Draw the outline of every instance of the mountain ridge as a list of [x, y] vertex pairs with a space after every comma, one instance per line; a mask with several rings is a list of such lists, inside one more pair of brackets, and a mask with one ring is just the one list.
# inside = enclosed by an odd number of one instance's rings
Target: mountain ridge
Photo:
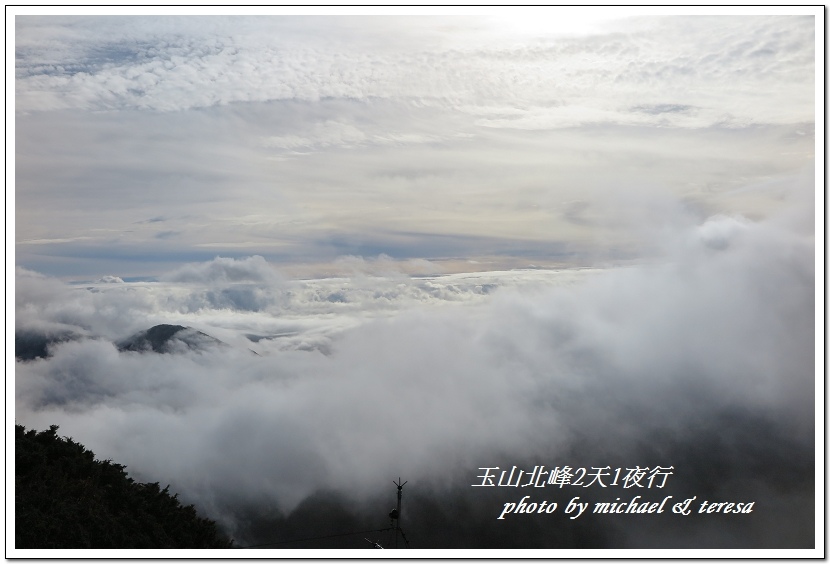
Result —
[[201, 351], [211, 346], [231, 346], [226, 343], [201, 331], [181, 325], [159, 324], [146, 330], [140, 331], [122, 340], [114, 343], [120, 352], [132, 351], [137, 352], [155, 352], [165, 354], [189, 350]]

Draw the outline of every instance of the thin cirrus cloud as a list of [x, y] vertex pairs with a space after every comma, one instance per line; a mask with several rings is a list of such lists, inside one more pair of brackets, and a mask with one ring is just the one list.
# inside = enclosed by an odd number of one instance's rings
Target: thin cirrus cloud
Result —
[[[171, 263], [256, 253], [272, 260], [332, 260], [341, 254], [388, 255], [398, 258], [440, 258], [522, 253], [538, 260], [561, 258], [562, 247], [606, 256], [610, 244], [633, 256], [644, 250], [640, 232], [645, 208], [659, 208], [657, 219], [670, 221], [678, 202], [709, 213], [736, 212], [758, 218], [774, 209], [812, 161], [812, 128], [804, 125], [743, 129], [647, 130], [622, 126], [557, 131], [480, 128], [454, 114], [444, 121], [451, 129], [425, 127], [417, 118], [435, 124], [444, 114], [428, 107], [403, 114], [402, 120], [413, 124], [406, 139], [399, 120], [393, 133], [379, 126], [394, 115], [395, 105], [376, 104], [371, 109], [354, 102], [326, 102], [311, 106], [293, 102], [266, 108], [210, 109], [191, 115], [95, 115], [81, 120], [64, 112], [27, 116], [18, 136], [16, 210], [19, 263], [38, 271], [94, 279], [104, 275], [133, 276], [160, 274]], [[590, 203], [592, 228], [569, 221], [572, 201]], [[52, 258], [61, 255], [82, 259], [132, 257], [133, 262], [61, 263]], [[295, 133], [274, 135], [296, 120], [277, 110], [311, 117], [310, 124], [290, 125]], [[344, 110], [354, 113], [333, 123], [325, 116]], [[374, 125], [355, 125], [374, 110]], [[783, 186], [777, 191], [749, 189], [773, 183]], [[158, 246], [158, 233], [177, 232]]]

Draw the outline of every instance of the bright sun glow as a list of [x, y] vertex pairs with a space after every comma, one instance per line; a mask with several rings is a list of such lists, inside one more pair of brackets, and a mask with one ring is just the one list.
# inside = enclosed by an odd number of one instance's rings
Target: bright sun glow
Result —
[[596, 33], [600, 32], [609, 21], [621, 17], [616, 11], [605, 8], [546, 8], [518, 9], [501, 13], [490, 18], [493, 25], [510, 34], [529, 35], [580, 35]]

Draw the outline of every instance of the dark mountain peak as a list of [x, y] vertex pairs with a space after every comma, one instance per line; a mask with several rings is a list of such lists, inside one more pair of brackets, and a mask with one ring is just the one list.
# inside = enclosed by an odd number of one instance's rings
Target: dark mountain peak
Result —
[[117, 343], [118, 351], [136, 351], [140, 352], [149, 351], [160, 353], [182, 352], [186, 350], [203, 350], [213, 345], [227, 346], [227, 344], [207, 334], [189, 327], [179, 325], [161, 324], [144, 331], [139, 332]]
[[180, 331], [186, 330], [189, 328], [179, 325], [159, 324], [149, 329], [145, 332], [145, 336], [151, 343], [163, 343], [171, 338]]
[[51, 355], [50, 350], [51, 346], [57, 344], [81, 339], [83, 336], [68, 330], [58, 331], [40, 331], [32, 329], [23, 329], [15, 331], [15, 353], [16, 359], [25, 361], [32, 360], [39, 358], [46, 358]]

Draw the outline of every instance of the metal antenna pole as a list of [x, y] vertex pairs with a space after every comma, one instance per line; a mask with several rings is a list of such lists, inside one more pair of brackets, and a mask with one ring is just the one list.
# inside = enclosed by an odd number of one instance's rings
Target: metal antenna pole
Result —
[[398, 540], [398, 534], [400, 530], [401, 513], [401, 509], [402, 487], [409, 481], [401, 483], [401, 479], [400, 476], [397, 482], [392, 481], [397, 487], [397, 513], [395, 533], [395, 548], [397, 548]]

